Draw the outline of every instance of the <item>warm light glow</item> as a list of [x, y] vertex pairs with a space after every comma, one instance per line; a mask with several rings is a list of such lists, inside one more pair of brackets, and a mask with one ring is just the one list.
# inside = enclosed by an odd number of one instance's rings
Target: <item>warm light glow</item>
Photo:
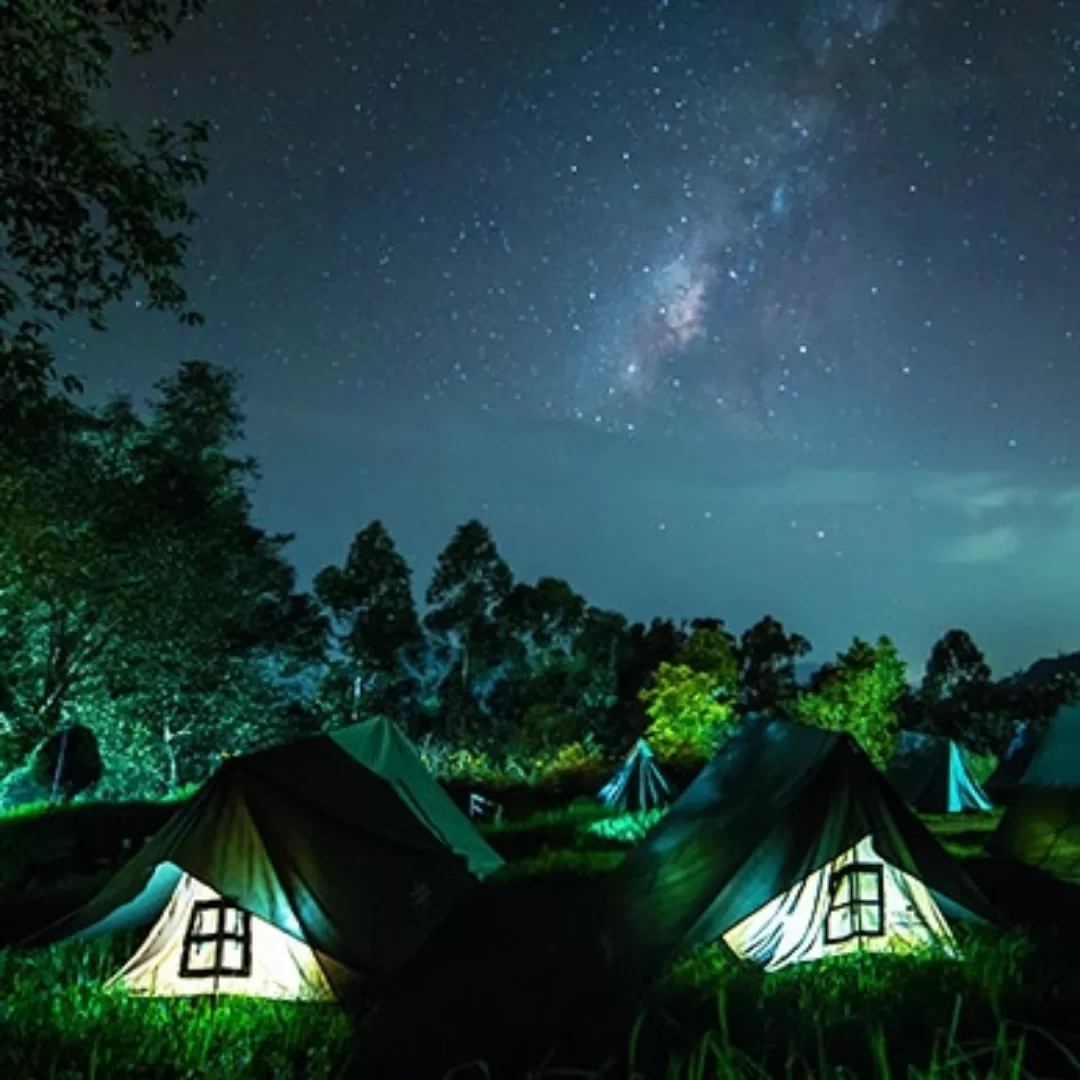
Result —
[[[795, 964], [861, 952], [892, 953], [938, 949], [956, 955], [955, 939], [938, 906], [924, 884], [885, 861], [876, 851], [869, 835], [853, 847], [748, 917], [723, 935], [723, 941], [739, 957], [773, 971]], [[871, 896], [872, 888], [861, 888], [857, 897], [851, 894], [851, 875], [838, 876], [851, 865], [881, 868], [881, 893]], [[852, 901], [859, 900], [862, 934], [853, 924]], [[860, 872], [860, 882], [874, 876]], [[842, 923], [847, 933], [836, 931]], [[832, 894], [834, 877], [838, 889]]]
[[[161, 916], [138, 951], [109, 982], [137, 994], [152, 996], [195, 996], [225, 994], [298, 1001], [333, 1001], [337, 999], [312, 948], [252, 914], [245, 920], [240, 910], [227, 905], [220, 908], [221, 896], [188, 874], [184, 874]], [[214, 934], [221, 935], [221, 968], [234, 972], [249, 968], [248, 974], [214, 974]], [[249, 937], [242, 940], [243, 922], [251, 931]]]

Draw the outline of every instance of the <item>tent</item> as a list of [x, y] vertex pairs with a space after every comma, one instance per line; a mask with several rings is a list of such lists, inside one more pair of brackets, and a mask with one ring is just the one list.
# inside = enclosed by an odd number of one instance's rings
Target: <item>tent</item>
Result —
[[1003, 921], [995, 909], [849, 737], [793, 723], [760, 719], [745, 722], [617, 871], [609, 953], [625, 979], [655, 976], [679, 949], [721, 940], [735, 955], [772, 971], [799, 962], [859, 951], [897, 951], [938, 946], [950, 952], [956, 948], [948, 920]]
[[35, 936], [25, 945], [96, 936], [154, 923], [144, 943], [112, 981], [135, 992], [159, 996], [221, 994], [322, 1000], [338, 998], [359, 981], [375, 984], [399, 971], [458, 903], [502, 862], [424, 767], [414, 747], [389, 720], [376, 719], [338, 731], [225, 761], [214, 775], [86, 906]]
[[1080, 708], [1066, 706], [1058, 712], [1017, 781], [1007, 809], [988, 846], [994, 853], [1008, 856], [1048, 872], [1067, 881], [1080, 884]]
[[1029, 722], [1021, 721], [1016, 723], [1012, 739], [1006, 748], [995, 769], [984, 785], [984, 790], [993, 801], [1004, 804], [1009, 801], [1016, 790], [1024, 773], [1030, 764], [1040, 740]]
[[992, 803], [971, 773], [960, 747], [950, 739], [919, 732], [902, 731], [899, 746], [885, 774], [896, 790], [917, 812], [937, 814], [992, 810]]
[[670, 785], [657, 764], [653, 752], [644, 739], [639, 739], [626, 757], [614, 776], [599, 792], [599, 798], [610, 808], [625, 811], [637, 811], [653, 809], [670, 802]]

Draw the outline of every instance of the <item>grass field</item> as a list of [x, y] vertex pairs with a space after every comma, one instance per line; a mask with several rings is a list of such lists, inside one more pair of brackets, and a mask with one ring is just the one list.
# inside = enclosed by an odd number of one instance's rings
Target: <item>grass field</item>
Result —
[[[705, 949], [675, 962], [643, 1018], [632, 1000], [601, 980], [598, 945], [609, 875], [643, 829], [632, 821], [610, 819], [590, 804], [489, 828], [488, 838], [510, 863], [504, 874], [439, 933], [407, 979], [372, 1013], [352, 1024], [341, 1008], [243, 1001], [144, 1001], [101, 986], [133, 948], [131, 939], [62, 946], [31, 954], [0, 952], [0, 1076], [66, 1080], [78, 1078], [300, 1077], [318, 1080], [343, 1074], [397, 1080], [484, 1077], [512, 1080], [574, 1075], [666, 1080], [777, 1077], [854, 1077], [878, 1080], [1012, 1080], [1080, 1076], [1073, 1052], [1080, 1026], [1080, 970], [1073, 895], [976, 858], [995, 817], [930, 820], [931, 826], [1011, 915], [1039, 923], [1039, 930], [963, 936], [964, 962], [938, 958], [880, 958], [816, 965], [768, 976], [731, 962], [718, 949]], [[7, 943], [86, 896], [171, 808], [148, 804], [124, 808], [91, 806], [0, 821], [0, 913]], [[608, 1064], [614, 1048], [624, 1060]]]

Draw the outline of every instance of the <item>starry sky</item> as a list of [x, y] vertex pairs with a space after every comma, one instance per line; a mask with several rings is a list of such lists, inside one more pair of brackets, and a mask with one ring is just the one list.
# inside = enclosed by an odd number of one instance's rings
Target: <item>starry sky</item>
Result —
[[917, 673], [933, 640], [952, 625], [969, 628], [1001, 675], [1044, 654], [1080, 648], [1080, 474], [1080, 5], [1049, 0], [611, 0], [210, 0], [206, 13], [156, 54], [121, 62], [105, 109], [135, 129], [158, 117], [212, 119], [211, 182], [196, 198], [201, 216], [185, 279], [208, 324], [195, 331], [131, 302], [115, 314], [108, 333], [67, 339], [63, 364], [86, 374], [93, 394], [122, 388], [140, 397], [182, 360], [196, 356], [242, 372], [250, 446], [264, 468], [255, 503], [264, 525], [296, 533], [293, 555], [303, 576], [343, 556], [352, 533], [376, 516], [388, 523], [424, 588], [433, 558], [458, 522], [481, 516], [519, 576], [564, 575], [593, 602], [637, 617], [717, 615], [738, 631], [768, 611], [811, 638], [822, 660], [859, 635], [891, 634]]

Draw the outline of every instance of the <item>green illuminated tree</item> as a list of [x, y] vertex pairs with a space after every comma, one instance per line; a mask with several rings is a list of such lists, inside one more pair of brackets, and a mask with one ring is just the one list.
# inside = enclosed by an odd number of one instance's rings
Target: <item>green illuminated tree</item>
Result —
[[733, 638], [719, 622], [708, 625], [698, 625], [672, 662], [661, 662], [648, 685], [640, 691], [640, 699], [651, 722], [644, 735], [662, 760], [696, 760], [711, 756], [739, 719], [735, 707], [738, 667]]
[[247, 484], [255, 472], [252, 462], [231, 452], [243, 429], [232, 376], [201, 365], [187, 365], [161, 385], [145, 422], [122, 400], [93, 413], [71, 407], [48, 432], [50, 451], [25, 460], [0, 483], [0, 655], [15, 704], [5, 751], [10, 760], [69, 722], [83, 722], [99, 736], [109, 769], [122, 755], [145, 762], [144, 775], [169, 788], [183, 781], [186, 761], [210, 761], [210, 754], [259, 741], [261, 726], [273, 726], [265, 695], [245, 718], [237, 711], [253, 689], [321, 657], [323, 626], [309, 599], [295, 591], [295, 573], [282, 553], [289, 538], [267, 534], [251, 523]]
[[158, 122], [140, 138], [101, 118], [97, 110], [118, 45], [140, 52], [170, 38], [177, 23], [199, 12], [203, 0], [11, 0], [0, 7], [0, 268], [0, 437], [14, 433], [13, 420], [34, 402], [40, 405], [55, 370], [47, 335], [57, 322], [81, 315], [96, 329], [104, 328], [107, 309], [134, 289], [143, 293], [149, 307], [177, 313], [186, 322], [198, 322], [179, 278], [188, 244], [186, 230], [196, 220], [187, 195], [206, 178], [203, 148], [208, 138], [208, 125], [189, 122], [176, 131]]
[[355, 535], [343, 567], [326, 567], [315, 576], [314, 593], [334, 618], [337, 644], [344, 657], [349, 687], [350, 712], [353, 720], [359, 719], [362, 699], [367, 695], [384, 691], [405, 679], [407, 659], [422, 650], [423, 638], [411, 585], [411, 571], [382, 522], [377, 519]]
[[906, 668], [891, 640], [884, 636], [874, 645], [855, 637], [850, 648], [817, 673], [808, 691], [798, 701], [798, 715], [805, 722], [824, 729], [851, 734], [878, 768], [884, 768], [894, 753], [899, 735], [897, 709], [906, 688]]

